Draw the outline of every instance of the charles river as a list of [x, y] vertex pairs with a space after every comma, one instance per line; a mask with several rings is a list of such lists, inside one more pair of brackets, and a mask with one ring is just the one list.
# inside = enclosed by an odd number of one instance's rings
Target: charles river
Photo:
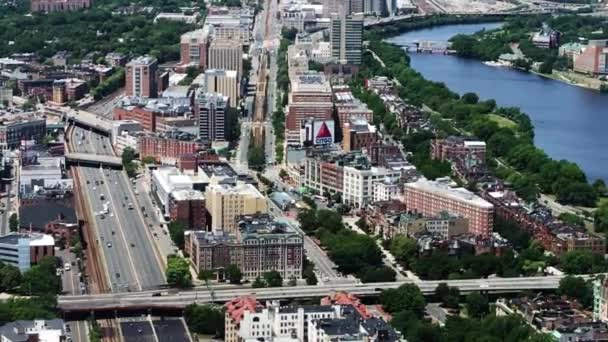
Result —
[[[488, 66], [476, 60], [470, 60], [454, 56], [410, 53], [412, 67], [428, 79], [445, 83], [449, 88], [458, 93], [473, 92], [478, 94], [481, 99], [495, 99], [499, 106], [516, 106], [529, 115], [535, 127], [535, 143], [555, 159], [564, 159], [578, 163], [586, 173], [590, 180], [601, 178], [608, 181], [608, 95], [559, 82], [521, 71], [505, 68]], [[409, 32], [387, 40], [397, 44], [419, 40], [444, 41], [459, 33], [471, 34], [484, 28], [489, 29], [501, 26], [496, 23], [483, 24], [449, 25]]]

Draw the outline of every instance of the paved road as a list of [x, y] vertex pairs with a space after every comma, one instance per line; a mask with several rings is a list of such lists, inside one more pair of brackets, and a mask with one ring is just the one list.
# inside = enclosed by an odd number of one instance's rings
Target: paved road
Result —
[[143, 177], [142, 177], [137, 180], [136, 187], [138, 194], [136, 197], [138, 208], [144, 207], [147, 217], [144, 217], [146, 225], [154, 237], [156, 243], [163, 257], [179, 252], [175, 245], [168, 234], [166, 229], [161, 226], [166, 223], [159, 208], [153, 204], [149, 191], [150, 191], [150, 186]]
[[124, 95], [124, 88], [121, 88], [112, 94], [86, 108], [86, 110], [97, 115], [108, 118], [112, 118], [113, 109], [118, 106]]
[[[103, 246], [102, 250], [107, 264], [108, 275], [114, 291], [130, 291], [153, 288], [165, 283], [164, 270], [152, 242], [152, 235], [147, 230], [139, 207], [135, 207], [136, 202], [129, 186], [128, 179], [124, 171], [82, 167], [83, 182], [88, 183], [83, 185], [91, 205], [91, 210], [99, 212], [104, 209], [104, 203], [110, 212], [106, 216], [95, 215], [97, 239], [99, 244]], [[107, 155], [113, 154], [109, 138], [92, 133], [81, 128], [75, 128], [75, 134], [80, 135], [84, 132], [85, 140], [75, 138], [81, 143], [75, 147], [79, 152]], [[135, 204], [133, 209], [128, 208], [129, 203]]]
[[88, 333], [88, 326], [86, 321], [68, 321], [65, 326], [69, 325], [70, 332], [66, 332], [71, 338], [73, 342], [89, 342]]
[[162, 320], [158, 319], [153, 319], [152, 322], [154, 330], [159, 342], [190, 342], [192, 341], [188, 333], [185, 321], [181, 318], [177, 319], [170, 318]]

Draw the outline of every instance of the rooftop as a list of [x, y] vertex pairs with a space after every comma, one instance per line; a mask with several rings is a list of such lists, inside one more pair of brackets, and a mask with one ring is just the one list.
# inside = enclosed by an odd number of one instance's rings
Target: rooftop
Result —
[[127, 64], [129, 65], [150, 65], [157, 62], [156, 58], [150, 56], [144, 55], [146, 56], [140, 56], [133, 59]]
[[307, 72], [300, 74], [296, 75], [291, 81], [292, 93], [303, 92], [318, 92], [331, 93], [331, 87], [329, 81], [322, 72]]
[[197, 190], [182, 190], [172, 191], [171, 195], [176, 201], [197, 200], [204, 200], [204, 196], [203, 196], [202, 192], [201, 192]]
[[464, 188], [459, 188], [451, 187], [449, 183], [444, 179], [438, 179], [435, 181], [431, 181], [421, 178], [414, 182], [405, 184], [406, 188], [418, 189], [437, 194], [445, 197], [449, 197], [456, 200], [466, 202], [483, 208], [492, 209], [493, 205], [485, 200]]

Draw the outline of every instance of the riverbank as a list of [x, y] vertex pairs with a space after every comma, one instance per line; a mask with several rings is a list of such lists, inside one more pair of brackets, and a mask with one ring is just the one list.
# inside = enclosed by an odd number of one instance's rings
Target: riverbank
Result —
[[[595, 207], [598, 196], [588, 182], [584, 172], [574, 163], [552, 159], [534, 145], [534, 131], [529, 117], [515, 108], [505, 108], [495, 107], [496, 102], [492, 100], [469, 103], [462, 99], [443, 84], [430, 81], [424, 78], [410, 66], [410, 57], [396, 45], [383, 43], [378, 40], [372, 40], [369, 47], [386, 65], [373, 65], [376, 61], [365, 63], [363, 74], [394, 76], [401, 84], [401, 93], [406, 94], [409, 103], [420, 106], [424, 103], [441, 116], [441, 125], [451, 130], [470, 132], [488, 143], [489, 152], [509, 164], [509, 169], [494, 165], [494, 171], [499, 178], [509, 181], [521, 197], [534, 200], [542, 193], [554, 194], [561, 203]], [[414, 138], [397, 134], [397, 139], [403, 139], [407, 148], [415, 154], [424, 153], [432, 136]], [[394, 118], [375, 118], [374, 120], [392, 128], [391, 134], [398, 131], [391, 127]], [[435, 59], [460, 60], [456, 57], [432, 56], [425, 55], [424, 58]], [[409, 144], [406, 140], [419, 138], [424, 140]], [[427, 162], [425, 156], [418, 161], [423, 164]], [[443, 73], [440, 69], [435, 68], [433, 63], [429, 61], [438, 72]], [[442, 40], [443, 38], [433, 37], [432, 40]], [[466, 82], [467, 76], [460, 80]]]
[[608, 85], [608, 83], [599, 80], [595, 78], [587, 77], [583, 75], [572, 72], [553, 70], [551, 74], [547, 74], [531, 69], [526, 70], [526, 69], [514, 66], [508, 63], [497, 61], [483, 61], [482, 63], [491, 67], [515, 69], [519, 71], [526, 72], [548, 79], [554, 80], [560, 82], [573, 86], [597, 91], [601, 91], [601, 85], [604, 84]]

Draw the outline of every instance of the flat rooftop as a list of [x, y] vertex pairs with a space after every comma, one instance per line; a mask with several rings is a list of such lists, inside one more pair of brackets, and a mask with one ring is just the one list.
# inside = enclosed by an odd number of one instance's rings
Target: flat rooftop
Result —
[[446, 182], [441, 180], [431, 181], [421, 178], [415, 182], [409, 183], [405, 183], [405, 188], [410, 188], [417, 189], [447, 197], [458, 201], [465, 202], [483, 208], [492, 209], [493, 205], [475, 194], [474, 193], [463, 188], [458, 188], [452, 187]]

